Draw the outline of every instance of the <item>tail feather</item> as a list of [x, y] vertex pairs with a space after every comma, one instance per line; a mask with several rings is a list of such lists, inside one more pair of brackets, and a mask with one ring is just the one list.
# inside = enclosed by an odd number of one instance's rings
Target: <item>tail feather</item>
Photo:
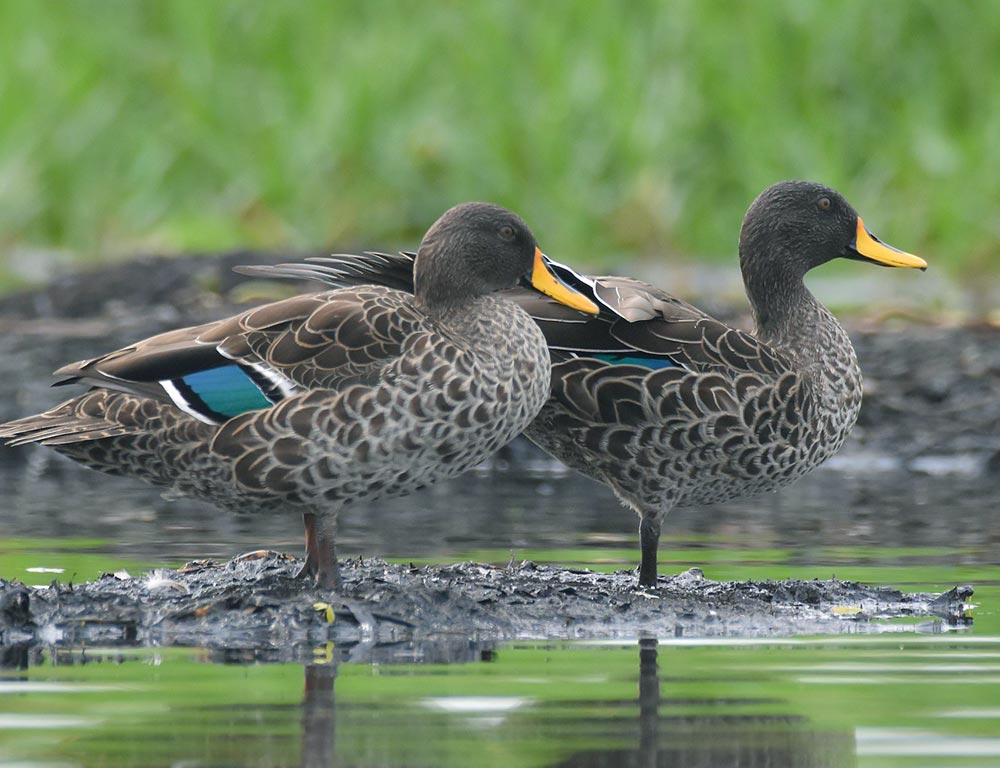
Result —
[[111, 474], [136, 477], [158, 486], [165, 486], [185, 495], [217, 495], [219, 504], [242, 508], [243, 501], [231, 489], [231, 470], [221, 466], [214, 473], [203, 457], [218, 427], [199, 421], [171, 404], [133, 394], [96, 388], [45, 412], [0, 425], [0, 441], [6, 440], [10, 445], [41, 444], [91, 468]]
[[93, 398], [101, 393], [96, 392], [66, 401], [43, 413], [26, 417], [0, 425], [0, 440], [5, 440], [8, 445], [16, 446], [34, 443], [46, 445], [64, 445], [135, 433], [139, 431], [138, 426], [117, 423], [94, 414]]
[[7, 440], [7, 444], [14, 447], [33, 443], [50, 446], [63, 445], [91, 441], [128, 434], [134, 434], [136, 430], [101, 422], [97, 424], [74, 424], [70, 423], [56, 425], [40, 426], [34, 431], [22, 433]]
[[307, 280], [316, 280], [335, 287], [349, 287], [374, 283], [406, 292], [413, 293], [413, 266], [415, 254], [404, 252], [397, 254], [388, 254], [376, 252], [366, 252], [362, 255], [336, 254], [326, 257], [311, 257], [300, 263], [288, 263], [271, 266], [240, 266], [233, 268], [236, 272], [257, 277]]

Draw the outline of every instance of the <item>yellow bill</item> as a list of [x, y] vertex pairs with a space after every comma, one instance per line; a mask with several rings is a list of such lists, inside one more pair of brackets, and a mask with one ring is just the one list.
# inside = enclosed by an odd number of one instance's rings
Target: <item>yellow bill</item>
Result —
[[924, 271], [927, 267], [927, 262], [918, 256], [899, 250], [882, 242], [867, 229], [859, 215], [857, 222], [857, 232], [854, 242], [848, 247], [851, 257], [867, 260], [888, 267], [897, 267], [918, 268]]
[[534, 288], [542, 293], [571, 308], [590, 314], [599, 314], [599, 308], [594, 302], [581, 293], [559, 281], [546, 264], [544, 256], [536, 246], [534, 265], [531, 276], [531, 283]]

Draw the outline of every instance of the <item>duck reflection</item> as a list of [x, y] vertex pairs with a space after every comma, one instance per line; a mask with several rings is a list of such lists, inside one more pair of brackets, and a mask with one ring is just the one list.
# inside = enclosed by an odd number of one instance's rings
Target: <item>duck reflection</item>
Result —
[[304, 668], [305, 676], [302, 721], [301, 768], [328, 768], [336, 765], [335, 746], [335, 682], [337, 674], [337, 661], [321, 664], [307, 664]]
[[644, 637], [639, 639], [639, 766], [657, 766], [660, 689], [657, 641], [655, 637]]
[[496, 658], [494, 644], [462, 638], [428, 643], [412, 642], [393, 644], [377, 644], [372, 641], [348, 645], [336, 645], [330, 643], [313, 651], [313, 661], [304, 665], [304, 687], [302, 705], [301, 768], [328, 768], [340, 764], [336, 752], [336, 699], [335, 684], [340, 663], [361, 664], [398, 664], [402, 663], [451, 664], [490, 662]]
[[[723, 766], [788, 768], [855, 766], [854, 733], [819, 730], [808, 718], [793, 712], [780, 713], [781, 699], [752, 699], [714, 695], [698, 696], [671, 694], [671, 680], [691, 682], [683, 667], [684, 654], [650, 636], [638, 639], [638, 698], [620, 702], [623, 707], [637, 708], [637, 716], [621, 719], [583, 715], [567, 718], [566, 708], [583, 707], [589, 710], [595, 701], [559, 702], [547, 718], [544, 704], [531, 715], [532, 731], [569, 746], [574, 740], [591, 742], [599, 737], [614, 748], [583, 750], [570, 755], [554, 765], [578, 768], [703, 768]], [[336, 680], [340, 663], [431, 663], [492, 661], [495, 657], [494, 650], [466, 641], [449, 645], [329, 646], [317, 650], [314, 659], [304, 665], [304, 683], [300, 717], [301, 726], [300, 747], [302, 768], [326, 768], [339, 765], [336, 741]], [[365, 720], [383, 738], [391, 740], [399, 734], [384, 733], [387, 722]], [[780, 714], [746, 714], [748, 709], [764, 706]], [[443, 733], [428, 732], [428, 739], [450, 738], [455, 732], [449, 728]], [[357, 756], [341, 758], [353, 764]], [[619, 703], [606, 700], [604, 706]]]
[[[854, 734], [847, 732], [826, 732], [815, 729], [807, 718], [797, 715], [750, 715], [717, 713], [685, 714], [682, 709], [697, 706], [730, 707], [736, 705], [771, 703], [760, 700], [679, 698], [661, 694], [658, 641], [653, 637], [639, 638], [638, 722], [624, 722], [609, 735], [617, 743], [634, 740], [635, 748], [581, 751], [556, 765], [566, 768], [717, 768], [728, 766], [744, 768], [758, 766], [798, 768], [855, 766]], [[681, 710], [676, 714], [661, 716], [661, 710]]]
[[29, 667], [29, 660], [33, 656], [37, 665], [41, 650], [26, 643], [16, 643], [18, 644], [0, 646], [0, 670], [6, 670], [27, 671]]

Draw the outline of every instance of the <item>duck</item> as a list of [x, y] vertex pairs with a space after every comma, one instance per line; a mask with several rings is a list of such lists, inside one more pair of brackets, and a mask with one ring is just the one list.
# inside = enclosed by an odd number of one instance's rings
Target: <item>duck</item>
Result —
[[599, 312], [594, 302], [554, 278], [530, 229], [516, 213], [488, 203], [466, 203], [447, 210], [426, 233], [412, 262], [409, 291], [377, 285], [360, 285], [301, 295], [249, 309], [233, 317], [163, 333], [100, 356], [66, 365], [55, 372], [59, 385], [81, 383], [90, 389], [42, 413], [0, 425], [0, 438], [12, 445], [41, 444], [101, 472], [134, 477], [168, 489], [171, 496], [195, 496], [225, 509], [275, 514], [294, 511], [302, 515], [307, 553], [298, 577], [312, 577], [319, 587], [336, 590], [341, 585], [335, 544], [338, 514], [346, 505], [412, 493], [482, 462], [526, 428], [550, 396], [551, 356], [537, 323], [502, 291], [520, 282], [576, 307], [572, 312]]
[[[586, 314], [519, 287], [506, 293], [538, 323], [549, 347], [553, 367], [550, 396], [525, 433], [530, 440], [567, 466], [608, 486], [620, 501], [639, 515], [639, 588], [655, 587], [658, 577], [658, 550], [663, 518], [677, 506], [717, 503], [779, 489], [819, 466], [840, 449], [858, 418], [863, 391], [862, 374], [849, 335], [804, 284], [807, 272], [840, 257], [885, 267], [927, 269], [926, 260], [879, 241], [840, 192], [819, 183], [793, 180], [770, 185], [750, 204], [742, 223], [738, 244], [739, 262], [754, 324], [752, 331], [733, 327], [664, 290], [628, 277], [585, 275], [546, 257], [560, 283], [588, 297], [600, 311]], [[399, 290], [412, 290], [412, 253], [337, 255], [254, 270], [260, 275], [321, 280], [338, 286], [360, 280], [392, 284]]]

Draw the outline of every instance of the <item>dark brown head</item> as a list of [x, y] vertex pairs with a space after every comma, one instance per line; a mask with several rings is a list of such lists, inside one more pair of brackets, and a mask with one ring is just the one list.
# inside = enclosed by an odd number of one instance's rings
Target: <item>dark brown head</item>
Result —
[[885, 266], [927, 268], [924, 260], [882, 243], [869, 232], [856, 212], [841, 195], [829, 187], [806, 181], [785, 181], [766, 188], [751, 205], [744, 219], [739, 241], [740, 263], [746, 289], [756, 322], [758, 333], [770, 337], [790, 333], [800, 322], [799, 313], [804, 310], [808, 313], [815, 302], [804, 286], [803, 277], [810, 269], [837, 258], [857, 259]]
[[836, 191], [820, 184], [802, 181], [784, 181], [766, 188], [751, 205], [744, 219], [740, 237], [740, 256], [744, 277], [748, 282], [767, 274], [774, 278], [801, 279], [810, 269], [839, 257], [868, 261], [882, 266], [927, 268], [924, 260], [884, 244], [869, 232], [852, 206]]
[[458, 205], [445, 212], [426, 234], [418, 251], [414, 266], [415, 296], [429, 308], [447, 308], [480, 296], [513, 287], [523, 277], [528, 277], [535, 288], [572, 307], [596, 314], [597, 308], [589, 300], [558, 282], [548, 268], [531, 231], [522, 219], [513, 212], [492, 204], [472, 202]]

